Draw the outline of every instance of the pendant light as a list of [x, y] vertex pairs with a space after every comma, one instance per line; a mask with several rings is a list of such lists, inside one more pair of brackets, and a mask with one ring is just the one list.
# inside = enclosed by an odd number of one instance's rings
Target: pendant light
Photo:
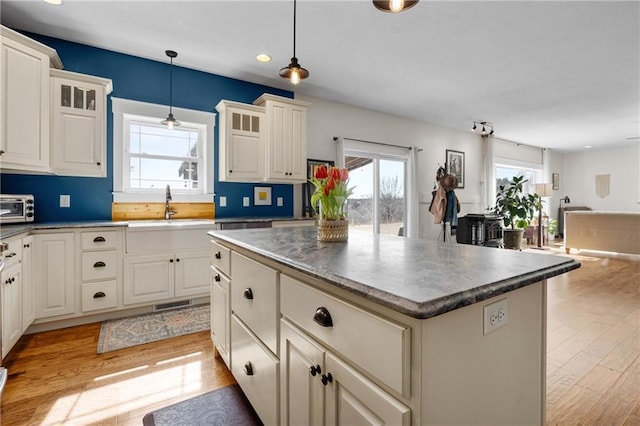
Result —
[[396, 13], [401, 12], [410, 8], [414, 6], [419, 0], [373, 0], [374, 6], [379, 10], [390, 13]]
[[289, 65], [283, 68], [279, 71], [279, 75], [282, 77], [290, 80], [292, 84], [297, 85], [300, 81], [309, 77], [309, 71], [303, 68], [299, 65], [295, 50], [296, 46], [296, 0], [294, 0], [293, 34], [293, 56]]
[[169, 105], [170, 103], [170, 109], [169, 114], [167, 118], [160, 123], [166, 125], [168, 129], [173, 129], [173, 127], [182, 125], [174, 117], [172, 113], [172, 79], [173, 59], [178, 56], [177, 52], [170, 50], [166, 50], [165, 53], [170, 59], [170, 100]]

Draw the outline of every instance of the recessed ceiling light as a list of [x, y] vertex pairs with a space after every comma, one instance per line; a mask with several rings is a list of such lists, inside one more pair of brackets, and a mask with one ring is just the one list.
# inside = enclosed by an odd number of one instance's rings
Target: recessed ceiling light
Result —
[[62, 4], [62, 0], [42, 0], [45, 2], [54, 5], [60, 5]]
[[269, 55], [265, 54], [258, 54], [256, 57], [256, 59], [260, 62], [267, 63], [265, 62], [270, 62], [272, 58]]
[[591, 145], [587, 145], [586, 144], [585, 149], [589, 149], [593, 147]]

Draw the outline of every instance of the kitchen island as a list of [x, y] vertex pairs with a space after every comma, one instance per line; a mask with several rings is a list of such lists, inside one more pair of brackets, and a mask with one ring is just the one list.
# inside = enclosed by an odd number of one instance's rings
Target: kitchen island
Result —
[[323, 243], [316, 240], [315, 228], [212, 231], [212, 340], [265, 424], [365, 424], [380, 421], [390, 424], [544, 424], [546, 327], [546, 279], [580, 267], [570, 258], [351, 232], [347, 243]]

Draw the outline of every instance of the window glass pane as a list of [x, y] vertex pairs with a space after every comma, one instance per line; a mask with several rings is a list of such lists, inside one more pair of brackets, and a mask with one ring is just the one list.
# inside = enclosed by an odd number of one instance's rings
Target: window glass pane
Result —
[[88, 90], [87, 93], [86, 106], [87, 110], [95, 110], [96, 108], [95, 101], [96, 103], [96, 91], [94, 90]]
[[61, 85], [61, 106], [66, 107], [71, 107], [71, 86], [67, 85]]
[[[130, 144], [131, 153], [143, 153], [149, 155], [158, 155], [176, 157], [190, 157], [193, 143], [192, 140], [194, 136], [197, 141], [197, 132], [189, 130], [179, 130], [175, 129], [171, 130], [165, 128], [140, 125], [139, 138], [139, 145]], [[197, 154], [197, 145], [195, 151]]]
[[355, 229], [373, 233], [373, 177], [374, 167], [372, 159], [349, 157], [352, 163], [356, 164], [360, 163], [361, 165], [351, 169], [349, 173], [350, 178], [349, 182], [349, 186], [355, 186], [354, 192], [347, 202], [349, 225]]
[[164, 190], [167, 184], [176, 189], [190, 189], [197, 188], [197, 162], [194, 174], [189, 162], [177, 160], [156, 159], [133, 157], [130, 160], [130, 187], [133, 189], [159, 189]]
[[536, 171], [537, 170], [506, 166], [496, 166], [496, 193], [500, 193], [500, 186], [508, 184], [514, 177], [522, 175], [528, 181], [523, 186], [526, 193], [535, 193]]
[[405, 200], [404, 193], [404, 162], [380, 159], [380, 192], [379, 196], [380, 222], [380, 234], [398, 235], [401, 227], [404, 225], [404, 204]]
[[74, 87], [74, 108], [83, 109], [84, 109], [84, 91], [78, 87]]

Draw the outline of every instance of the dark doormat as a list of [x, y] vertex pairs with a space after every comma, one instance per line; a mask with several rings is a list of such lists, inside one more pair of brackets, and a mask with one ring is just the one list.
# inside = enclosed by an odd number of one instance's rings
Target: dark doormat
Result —
[[262, 423], [238, 385], [234, 384], [169, 406], [152, 412], [143, 417], [143, 426], [188, 426], [221, 425], [246, 426], [262, 425]]

